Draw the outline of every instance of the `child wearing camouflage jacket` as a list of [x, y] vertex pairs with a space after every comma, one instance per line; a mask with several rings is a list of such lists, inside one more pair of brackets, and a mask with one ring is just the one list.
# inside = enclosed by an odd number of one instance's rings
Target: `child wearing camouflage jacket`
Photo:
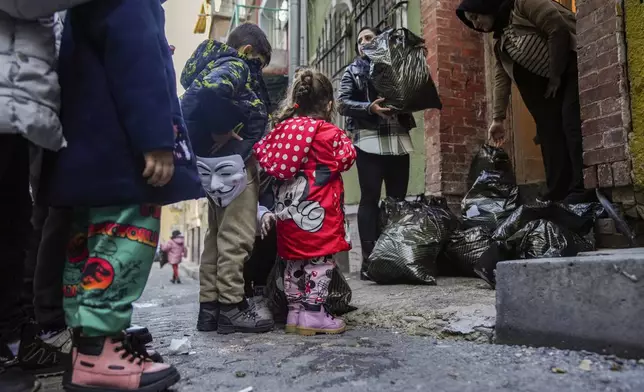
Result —
[[257, 164], [253, 156], [252, 147], [265, 133], [267, 128], [269, 100], [262, 76], [262, 68], [269, 64], [272, 50], [265, 33], [255, 24], [242, 24], [232, 31], [226, 44], [207, 39], [197, 48], [183, 70], [181, 81], [186, 91], [182, 99], [182, 107], [190, 138], [193, 144], [204, 189], [209, 199], [209, 227], [206, 235], [200, 270], [200, 309], [197, 325], [199, 331], [217, 331], [223, 334], [237, 332], [261, 333], [273, 329], [274, 321], [263, 312], [258, 312], [254, 303], [246, 298], [243, 269], [252, 252], [255, 240], [257, 207], [259, 192]]

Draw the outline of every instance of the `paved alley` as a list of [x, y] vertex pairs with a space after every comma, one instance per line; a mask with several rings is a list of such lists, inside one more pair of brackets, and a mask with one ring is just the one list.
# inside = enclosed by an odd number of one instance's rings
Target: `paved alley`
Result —
[[[251, 391], [255, 392], [302, 391], [399, 391], [474, 392], [497, 391], [517, 392], [570, 391], [578, 392], [601, 391], [644, 391], [644, 362], [626, 361], [596, 355], [548, 349], [534, 349], [450, 341], [438, 341], [425, 337], [415, 337], [389, 331], [365, 329], [353, 330], [341, 337], [324, 337], [308, 338], [286, 335], [280, 331], [258, 336], [240, 335], [221, 336], [214, 333], [197, 333], [196, 328], [198, 282], [186, 276], [182, 285], [173, 285], [169, 282], [170, 269], [159, 270], [155, 265], [145, 294], [136, 305], [135, 324], [149, 326], [155, 337], [156, 347], [181, 371], [183, 378], [175, 392]], [[191, 344], [188, 354], [170, 355], [168, 351], [172, 339], [187, 338]], [[58, 380], [50, 379], [46, 391], [57, 391]]]

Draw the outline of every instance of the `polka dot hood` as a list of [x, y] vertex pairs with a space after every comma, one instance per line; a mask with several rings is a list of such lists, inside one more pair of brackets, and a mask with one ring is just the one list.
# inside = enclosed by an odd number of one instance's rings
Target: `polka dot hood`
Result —
[[273, 130], [255, 145], [254, 150], [259, 164], [266, 173], [278, 180], [274, 186], [275, 200], [275, 212], [277, 217], [278, 251], [279, 256], [288, 260], [299, 260], [330, 255], [350, 249], [344, 214], [344, 190], [341, 173], [351, 168], [355, 161], [356, 151], [351, 141], [342, 130], [328, 122], [307, 117], [294, 117], [277, 124]]

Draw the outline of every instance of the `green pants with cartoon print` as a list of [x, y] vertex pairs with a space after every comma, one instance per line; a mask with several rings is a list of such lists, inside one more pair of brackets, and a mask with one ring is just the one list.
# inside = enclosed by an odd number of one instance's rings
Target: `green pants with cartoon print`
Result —
[[73, 328], [82, 328], [82, 333], [87, 336], [112, 336], [130, 327], [132, 312], [132, 303], [140, 297], [148, 280], [159, 237], [161, 207], [148, 205], [131, 205], [126, 206], [78, 209], [74, 209], [74, 220], [67, 249], [67, 258], [63, 277], [64, 307], [67, 326]]

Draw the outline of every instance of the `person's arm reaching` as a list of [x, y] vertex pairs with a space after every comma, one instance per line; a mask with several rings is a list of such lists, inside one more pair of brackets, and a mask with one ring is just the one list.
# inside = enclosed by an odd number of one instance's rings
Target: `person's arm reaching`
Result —
[[347, 117], [359, 117], [366, 118], [372, 115], [369, 110], [371, 103], [367, 101], [356, 101], [351, 99], [352, 93], [356, 86], [350, 71], [347, 69], [343, 75], [338, 93], [338, 106], [340, 114]]
[[505, 70], [500, 59], [496, 55], [495, 64], [494, 89], [493, 94], [493, 120], [501, 121], [505, 119], [507, 110], [509, 103], [511, 91], [511, 81], [510, 77]]
[[49, 17], [55, 13], [61, 11], [86, 3], [91, 0], [0, 0], [0, 10], [15, 18], [29, 20], [33, 20], [45, 17]]

